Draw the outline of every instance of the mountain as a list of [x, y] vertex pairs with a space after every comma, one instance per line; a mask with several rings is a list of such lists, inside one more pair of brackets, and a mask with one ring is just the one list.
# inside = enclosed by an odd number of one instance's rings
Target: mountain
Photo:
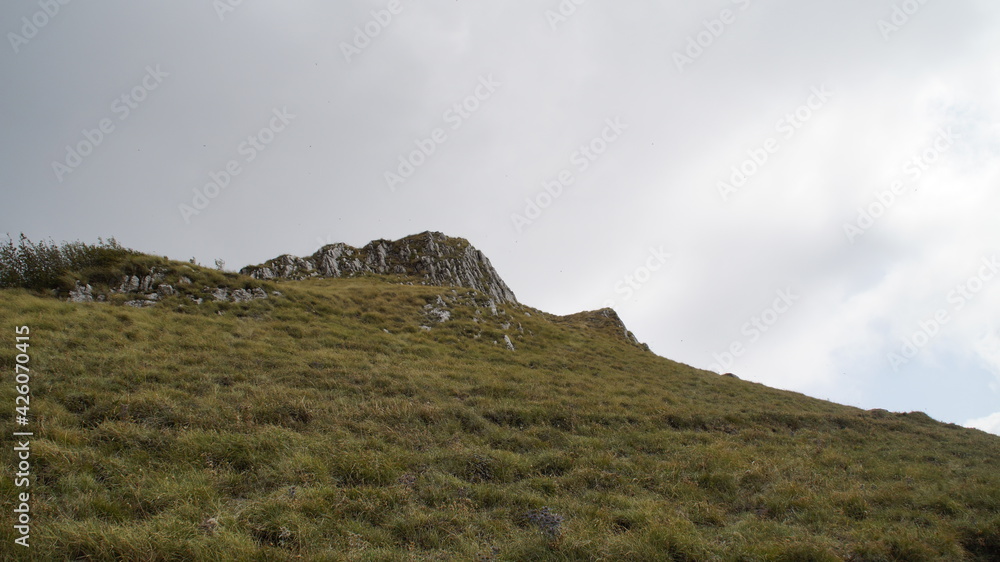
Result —
[[[0, 496], [13, 514], [19, 493], [29, 492], [30, 550], [14, 545], [21, 532], [9, 520], [0, 526], [3, 560], [856, 560], [1000, 560], [1000, 437], [935, 421], [923, 414], [860, 410], [693, 368], [643, 350], [610, 310], [553, 316], [488, 289], [500, 278], [460, 240], [425, 234], [395, 242], [378, 241], [335, 259], [341, 277], [321, 274], [316, 254], [294, 272], [264, 279], [122, 250], [73, 251], [44, 277], [20, 270], [23, 287], [0, 289], [0, 323], [9, 343], [0, 347], [0, 366], [13, 377], [18, 365], [30, 365], [28, 426], [17, 425], [13, 414], [0, 418], [2, 435], [28, 430], [30, 488], [0, 478]], [[421, 259], [436, 251], [449, 260], [474, 256], [464, 267]], [[1, 463], [12, 476], [19, 452], [7, 445]], [[18, 387], [0, 384], [0, 403], [14, 405]], [[15, 327], [29, 327], [26, 351], [15, 348]], [[385, 274], [376, 256], [385, 247]]]

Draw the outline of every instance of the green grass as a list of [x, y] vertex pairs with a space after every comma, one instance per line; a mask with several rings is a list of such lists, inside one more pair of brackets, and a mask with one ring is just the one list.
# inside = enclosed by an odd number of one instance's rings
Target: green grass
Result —
[[[14, 326], [31, 326], [33, 442], [33, 523], [30, 556], [11, 546], [15, 535], [7, 518], [0, 527], [0, 554], [24, 560], [811, 560], [1000, 560], [1000, 438], [917, 415], [862, 411], [690, 368], [643, 351], [593, 314], [557, 317], [526, 307], [506, 304], [495, 318], [482, 297], [464, 289], [403, 285], [372, 277], [275, 283], [285, 297], [242, 303], [193, 303], [184, 295], [170, 297], [151, 309], [134, 309], [114, 303], [71, 304], [20, 289], [0, 290], [1, 366], [6, 374], [14, 369]], [[242, 286], [249, 279], [190, 266], [195, 286]], [[425, 308], [440, 296], [450, 300], [451, 321], [428, 321]], [[13, 383], [0, 386], [0, 404], [14, 406]], [[0, 480], [3, 502], [16, 494], [10, 478]], [[181, 264], [144, 256], [160, 266], [180, 275]], [[5, 473], [15, 464], [10, 446], [0, 456]], [[0, 421], [2, 435], [17, 431], [9, 414]], [[516, 345], [512, 353], [503, 343], [505, 333]]]

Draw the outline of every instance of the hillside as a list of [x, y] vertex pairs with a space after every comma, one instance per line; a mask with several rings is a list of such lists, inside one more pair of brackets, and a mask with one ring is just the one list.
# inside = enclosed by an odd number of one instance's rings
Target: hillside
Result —
[[[1000, 560], [1000, 437], [931, 420], [925, 414], [859, 410], [688, 367], [657, 356], [640, 345], [610, 309], [559, 317], [473, 288], [432, 285], [410, 271], [264, 280], [136, 253], [117, 252], [86, 271], [63, 271], [52, 289], [0, 289], [0, 325], [7, 339], [0, 356], [4, 373], [16, 370], [15, 327], [30, 326], [31, 406], [31, 549], [11, 546], [18, 535], [9, 522], [0, 527], [0, 558], [20, 560], [759, 560]], [[13, 413], [16, 391], [10, 377], [0, 388], [0, 401]], [[3, 477], [0, 495], [8, 506], [21, 490]], [[13, 448], [5, 445], [1, 463], [8, 475], [17, 464]], [[4, 436], [21, 430], [10, 414], [0, 420]]]

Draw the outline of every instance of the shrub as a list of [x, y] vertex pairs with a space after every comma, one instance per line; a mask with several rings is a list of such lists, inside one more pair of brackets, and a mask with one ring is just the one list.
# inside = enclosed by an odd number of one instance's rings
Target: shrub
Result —
[[0, 244], [0, 288], [18, 287], [36, 290], [63, 288], [72, 281], [65, 275], [71, 271], [79, 271], [84, 269], [101, 271], [114, 267], [126, 257], [137, 253], [118, 244], [114, 238], [104, 241], [100, 239], [97, 245], [90, 245], [80, 242], [65, 243], [61, 246], [54, 243], [42, 241], [36, 243], [31, 241], [22, 233], [17, 244], [9, 237], [5, 244]]

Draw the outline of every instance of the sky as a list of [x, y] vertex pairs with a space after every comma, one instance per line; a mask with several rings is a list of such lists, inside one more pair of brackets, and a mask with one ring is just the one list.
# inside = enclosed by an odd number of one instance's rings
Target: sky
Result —
[[702, 2], [600, 2], [595, 0], [263, 1], [162, 2], [41, 0], [0, 4], [0, 107], [1, 111], [0, 235], [92, 242], [109, 237], [138, 250], [235, 270], [286, 253], [304, 256], [333, 241], [356, 245], [432, 230], [467, 239], [486, 254], [521, 302], [556, 315], [613, 306], [633, 332], [657, 354], [686, 364], [856, 407], [925, 412], [938, 420], [1000, 433], [1000, 87], [1000, 5], [993, 0], [713, 0]]

